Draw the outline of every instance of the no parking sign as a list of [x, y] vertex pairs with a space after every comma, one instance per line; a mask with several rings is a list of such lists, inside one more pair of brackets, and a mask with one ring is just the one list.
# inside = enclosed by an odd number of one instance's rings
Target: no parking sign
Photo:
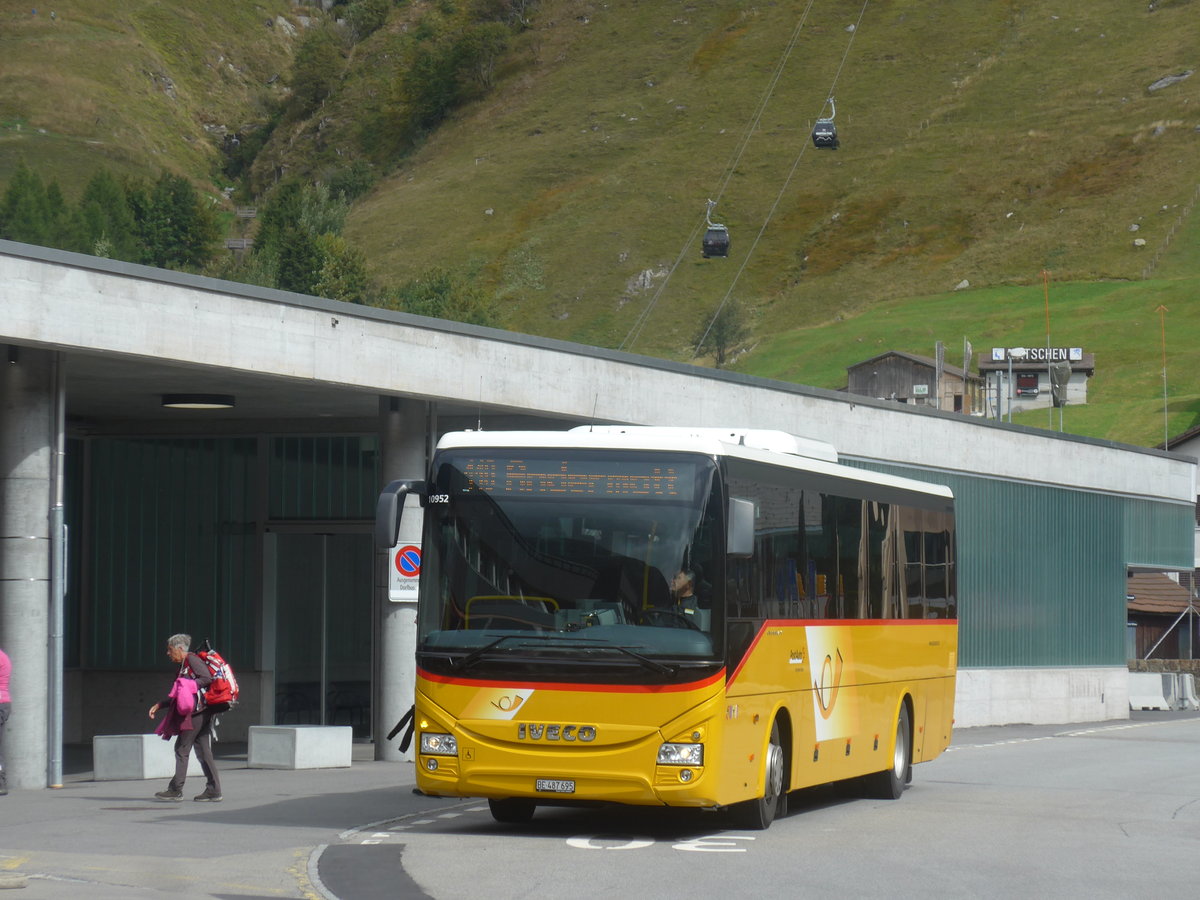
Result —
[[391, 563], [389, 567], [389, 599], [393, 602], [416, 602], [422, 561], [422, 552], [420, 543], [407, 543], [395, 547], [391, 552]]

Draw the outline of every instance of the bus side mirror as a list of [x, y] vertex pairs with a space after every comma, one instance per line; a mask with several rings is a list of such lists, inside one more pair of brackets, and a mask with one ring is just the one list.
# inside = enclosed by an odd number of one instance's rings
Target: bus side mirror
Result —
[[755, 533], [754, 529], [755, 519], [755, 506], [752, 501], [739, 498], [729, 498], [728, 505], [727, 544], [726, 553], [731, 556], [746, 558], [753, 556]]
[[425, 490], [425, 482], [420, 480], [397, 480], [388, 484], [381, 493], [377, 502], [375, 525], [375, 544], [381, 549], [388, 549], [396, 545], [405, 496], [410, 492], [423, 497]]

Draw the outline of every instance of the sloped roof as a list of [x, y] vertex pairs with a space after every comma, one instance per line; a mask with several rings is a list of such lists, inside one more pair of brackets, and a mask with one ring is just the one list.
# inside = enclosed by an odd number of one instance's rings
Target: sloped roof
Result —
[[1198, 424], [1177, 435], [1170, 437], [1165, 443], [1161, 442], [1155, 445], [1155, 449], [1174, 449], [1179, 445], [1184, 444], [1200, 435], [1200, 424]]
[[[897, 357], [905, 359], [927, 367], [932, 370], [936, 369], [936, 360], [932, 358], [902, 351], [893, 351], [882, 353], [870, 358], [851, 365], [847, 367], [848, 371], [877, 362], [886, 358]], [[943, 372], [948, 375], [962, 377], [966, 374], [962, 368], [943, 362]]]
[[[1178, 616], [1187, 607], [1190, 597], [1188, 590], [1163, 573], [1134, 573], [1127, 578], [1128, 611]], [[1200, 602], [1196, 606], [1200, 610]]]

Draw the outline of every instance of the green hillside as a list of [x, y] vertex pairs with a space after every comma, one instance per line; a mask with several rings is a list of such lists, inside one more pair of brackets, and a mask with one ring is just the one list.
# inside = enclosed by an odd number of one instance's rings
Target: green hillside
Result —
[[[309, 117], [283, 121], [255, 162], [248, 185], [267, 190], [281, 172], [321, 177], [354, 161], [370, 163], [377, 185], [352, 208], [345, 230], [381, 284], [395, 284], [439, 266], [466, 274], [498, 300], [508, 328], [675, 359], [693, 360], [693, 337], [726, 300], [743, 305], [753, 332], [731, 364], [742, 371], [832, 388], [845, 384], [845, 366], [890, 348], [931, 356], [939, 339], [954, 357], [966, 336], [977, 348], [1046, 343], [1042, 270], [1049, 270], [1052, 342], [1094, 351], [1098, 363], [1087, 406], [1067, 409], [1067, 430], [1144, 445], [1163, 440], [1161, 305], [1167, 307], [1168, 428], [1173, 435], [1200, 420], [1192, 299], [1200, 276], [1200, 228], [1194, 208], [1200, 176], [1200, 74], [1156, 84], [1200, 69], [1200, 4], [1187, 0], [1132, 5], [1122, 0], [944, 3], [908, 1], [784, 3], [549, 0], [525, 4], [529, 27], [512, 29], [486, 89], [414, 145], [384, 142], [401, 70], [421, 34], [468, 3], [392, 3], [384, 27], [344, 50], [332, 91]], [[20, 152], [56, 169], [61, 182], [100, 163], [134, 171], [170, 166], [217, 187], [219, 131], [266, 122], [284, 96], [288, 61], [305, 34], [297, 15], [320, 15], [289, 3], [148, 2], [113, 5], [83, 1], [59, 5], [57, 22], [9, 7], [0, 16], [0, 183]], [[730, 258], [703, 260], [698, 243], [708, 197], [733, 236]], [[808, 137], [832, 92], [842, 149], [817, 152]], [[1045, 411], [1027, 414], [1026, 424], [1045, 427]]]
[[154, 178], [162, 171], [188, 175], [213, 187], [224, 135], [264, 121], [269, 105], [285, 92], [278, 76], [288, 70], [295, 30], [293, 4], [287, 0], [257, 0], [253, 2], [125, 0], [119, 3], [96, 0], [57, 0], [52, 5], [0, 2], [0, 184], [5, 183], [21, 159], [73, 195], [98, 168], [105, 167], [117, 174]]

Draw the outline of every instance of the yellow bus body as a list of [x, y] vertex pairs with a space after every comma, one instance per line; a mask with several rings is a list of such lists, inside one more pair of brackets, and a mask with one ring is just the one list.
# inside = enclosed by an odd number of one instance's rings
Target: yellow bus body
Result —
[[[418, 673], [416, 697], [417, 785], [424, 793], [441, 796], [532, 799], [539, 802], [586, 801], [689, 807], [722, 807], [763, 795], [764, 759], [772, 724], [778, 719], [788, 757], [788, 790], [884, 771], [892, 766], [897, 722], [902, 704], [909, 706], [913, 763], [933, 759], [948, 746], [952, 732], [958, 624], [952, 620], [894, 620], [768, 620], [762, 625], [737, 669], [692, 684], [648, 686], [530, 681], [496, 681]], [[663, 742], [703, 743], [703, 766], [658, 765], [658, 749]], [[457, 739], [457, 756], [422, 754], [421, 733], [448, 733]], [[538, 791], [538, 781], [573, 786], [569, 793]]]

